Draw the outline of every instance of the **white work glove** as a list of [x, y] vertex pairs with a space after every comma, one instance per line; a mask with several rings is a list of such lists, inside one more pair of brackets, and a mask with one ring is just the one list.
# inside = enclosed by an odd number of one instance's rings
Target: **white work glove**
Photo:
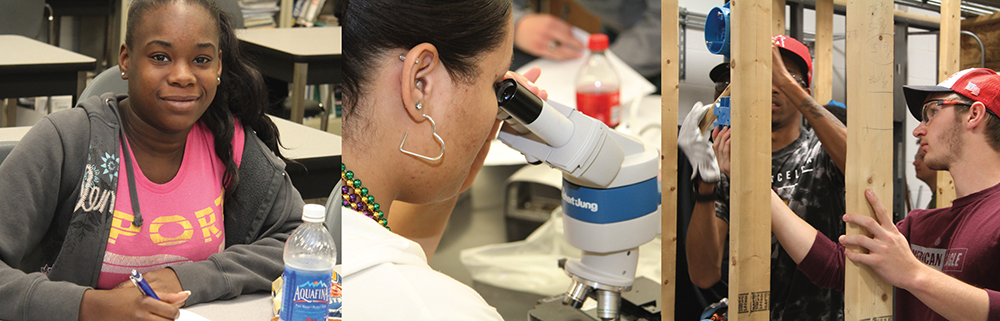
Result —
[[720, 179], [720, 172], [715, 154], [712, 147], [712, 143], [709, 141], [710, 133], [700, 133], [699, 124], [704, 117], [706, 113], [712, 109], [712, 105], [703, 105], [698, 101], [692, 108], [684, 120], [678, 135], [678, 146], [686, 155], [693, 168], [692, 180], [700, 175], [702, 181], [708, 183], [717, 183]]

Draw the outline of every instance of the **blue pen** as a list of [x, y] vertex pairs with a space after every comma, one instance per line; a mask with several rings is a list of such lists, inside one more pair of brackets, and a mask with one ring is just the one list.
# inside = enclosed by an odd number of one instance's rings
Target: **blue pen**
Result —
[[153, 290], [151, 288], [147, 282], [143, 279], [142, 275], [133, 269], [129, 278], [135, 285], [143, 295], [149, 296], [157, 300], [160, 300]]

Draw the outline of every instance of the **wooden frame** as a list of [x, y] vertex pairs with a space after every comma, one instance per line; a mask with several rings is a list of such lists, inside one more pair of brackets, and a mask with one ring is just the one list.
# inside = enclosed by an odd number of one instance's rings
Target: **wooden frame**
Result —
[[833, 43], [832, 37], [833, 33], [833, 23], [834, 9], [832, 0], [816, 0], [816, 34], [813, 75], [814, 100], [823, 105], [832, 99], [833, 73], [832, 53]]
[[[847, 212], [876, 217], [864, 194], [865, 190], [869, 189], [886, 200], [893, 195], [892, 170], [892, 149], [887, 147], [892, 145], [893, 121], [893, 73], [894, 47], [893, 0], [849, 0], [847, 6], [847, 48], [858, 48], [849, 50], [847, 56], [847, 78], [856, 80], [847, 82], [847, 101], [865, 105], [848, 113], [848, 145], [845, 179]], [[852, 262], [848, 259], [845, 265], [845, 320], [893, 320], [893, 287], [884, 281], [869, 266]], [[848, 223], [847, 234], [871, 234], [858, 225]], [[892, 202], [883, 202], [891, 213]], [[863, 249], [854, 246], [854, 250]]]
[[786, 23], [785, 19], [786, 11], [786, 0], [772, 0], [772, 35], [784, 35]]
[[771, 28], [758, 28], [759, 23], [772, 18], [772, 0], [735, 0], [730, 2], [731, 10], [732, 34], [731, 53], [733, 105], [742, 107], [732, 110], [732, 158], [740, 161], [731, 163], [731, 208], [740, 208], [740, 215], [732, 215], [730, 219], [730, 262], [729, 295], [730, 301], [729, 320], [770, 320], [770, 252], [771, 248], [770, 185], [771, 144], [769, 135], [771, 110]]
[[[874, 217], [874, 213], [864, 196], [864, 191], [870, 189], [884, 198], [892, 195], [892, 151], [884, 146], [892, 146], [893, 66], [893, 16], [899, 16], [942, 24], [941, 80], [958, 71], [959, 1], [943, 0], [942, 18], [904, 12], [894, 8], [892, 0], [817, 0], [817, 39], [814, 75], [817, 101], [827, 102], [832, 96], [832, 28], [834, 4], [847, 6], [847, 47], [862, 49], [847, 51], [847, 78], [866, 80], [847, 83], [848, 101], [863, 102], [869, 107], [849, 113], [847, 168], [845, 173], [847, 212], [860, 213]], [[771, 66], [769, 36], [778, 32], [761, 32], [754, 26], [762, 19], [785, 20], [768, 5], [780, 6], [784, 0], [734, 0], [731, 4], [733, 14], [732, 55], [734, 105], [750, 106], [733, 111], [733, 157], [742, 161], [732, 163], [732, 181], [731, 200], [733, 207], [742, 209], [750, 215], [732, 216], [730, 228], [731, 249], [730, 274], [730, 319], [735, 320], [767, 320], [770, 316], [770, 217], [768, 177], [770, 142], [767, 135], [754, 133], [770, 126], [769, 98]], [[893, 320], [893, 287], [880, 278], [868, 267], [847, 260], [845, 275], [845, 320]], [[676, 25], [668, 24], [663, 27], [663, 125], [667, 128], [676, 124], [677, 78], [675, 60]], [[662, 202], [666, 210], [663, 219], [663, 259], [668, 260], [676, 255], [676, 214], [673, 209], [676, 205], [676, 168], [664, 161], [664, 192]], [[667, 320], [673, 316], [674, 289], [672, 283], [676, 269], [665, 261], [663, 271], [663, 314]], [[663, 131], [664, 159], [676, 158], [676, 135], [670, 131]], [[675, 19], [677, 2], [664, 0], [663, 21]], [[868, 233], [862, 228], [851, 224], [847, 234]]]
[[[960, 70], [960, 32], [961, 22], [960, 1], [956, 0], [943, 0], [941, 4], [941, 21], [939, 39], [939, 81], [944, 81], [951, 75]], [[954, 183], [949, 171], [937, 171], [937, 190], [933, 192], [936, 194], [936, 208], [950, 207], [952, 202], [956, 197], [956, 193]]]
[[679, 92], [678, 88], [679, 76], [679, 12], [677, 0], [662, 0], [661, 21], [666, 22], [661, 25], [661, 120], [661, 173], [662, 177], [661, 210], [661, 319], [672, 320], [675, 314], [675, 307], [677, 240], [677, 189], [678, 185], [677, 148], [677, 133], [678, 113]]

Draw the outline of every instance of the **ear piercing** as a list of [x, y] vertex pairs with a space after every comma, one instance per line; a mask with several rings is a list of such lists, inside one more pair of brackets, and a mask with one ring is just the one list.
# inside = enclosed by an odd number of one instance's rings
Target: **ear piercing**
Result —
[[[405, 55], [400, 55], [399, 58], [401, 61], [405, 61]], [[414, 63], [416, 64], [419, 63], [419, 58], [417, 58]]]

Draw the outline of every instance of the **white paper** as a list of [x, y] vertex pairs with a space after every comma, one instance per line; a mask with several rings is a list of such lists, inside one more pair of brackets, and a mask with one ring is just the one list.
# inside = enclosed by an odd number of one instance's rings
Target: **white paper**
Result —
[[180, 309], [180, 315], [177, 321], [210, 321], [210, 320], [195, 313], [184, 309]]
[[[572, 108], [576, 108], [575, 81], [578, 72], [589, 56], [589, 52], [579, 58], [563, 61], [558, 61], [540, 58], [526, 64], [515, 71], [522, 74], [535, 66], [540, 67], [542, 72], [535, 84], [548, 92], [548, 100], [555, 101]], [[612, 52], [606, 51], [607, 56], [620, 77], [620, 104], [625, 106], [634, 100], [655, 92], [655, 86], [626, 64]], [[574, 28], [574, 36], [586, 45], [589, 35], [585, 30]]]

